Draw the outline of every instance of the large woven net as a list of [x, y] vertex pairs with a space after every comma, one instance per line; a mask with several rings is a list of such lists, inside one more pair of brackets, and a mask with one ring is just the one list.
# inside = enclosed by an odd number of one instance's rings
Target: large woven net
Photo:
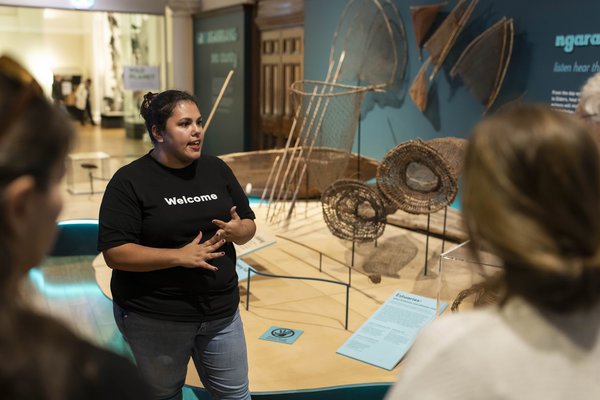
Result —
[[[449, 14], [442, 23], [431, 36], [422, 46], [428, 51], [429, 56], [423, 63], [414, 79], [409, 92], [411, 98], [415, 104], [421, 111], [425, 111], [427, 106], [428, 90], [428, 83], [432, 81], [444, 62], [450, 51], [474, 10], [479, 0], [458, 0], [456, 4]], [[433, 66], [432, 71], [427, 79], [427, 76], [430, 64]]]
[[[362, 102], [367, 92], [383, 91], [388, 87], [402, 81], [406, 69], [407, 55], [406, 35], [401, 17], [393, 1], [389, 0], [350, 0], [340, 18], [331, 49], [327, 74], [324, 81], [305, 80], [292, 83], [291, 89], [297, 106], [296, 115], [283, 156], [273, 167], [273, 181], [264, 193], [270, 202], [267, 218], [271, 217], [271, 221], [290, 216], [304, 177], [307, 172], [322, 192], [333, 182], [345, 175], [353, 144]], [[299, 157], [288, 157], [286, 153], [299, 155]]]
[[419, 49], [420, 59], [422, 56], [421, 52], [425, 40], [429, 33], [429, 31], [433, 24], [440, 10], [447, 5], [447, 2], [442, 2], [440, 3], [411, 6], [409, 7], [410, 11], [414, 34], [416, 43]]
[[[301, 81], [292, 85], [293, 92], [300, 100], [302, 112], [298, 119], [302, 125], [308, 125], [302, 134], [307, 143], [303, 146], [307, 151], [303, 152], [303, 157], [308, 166], [308, 172], [312, 177], [321, 192], [334, 181], [342, 177], [347, 167], [354, 140], [354, 132], [356, 128], [358, 112], [366, 91], [335, 84], [328, 84], [320, 82]], [[327, 96], [306, 96], [302, 93], [326, 90]]]
[[458, 74], [475, 98], [484, 105], [486, 113], [492, 107], [498, 95], [506, 74], [512, 53], [514, 34], [513, 20], [503, 17], [502, 19], [482, 33], [467, 46], [450, 72], [452, 77]]

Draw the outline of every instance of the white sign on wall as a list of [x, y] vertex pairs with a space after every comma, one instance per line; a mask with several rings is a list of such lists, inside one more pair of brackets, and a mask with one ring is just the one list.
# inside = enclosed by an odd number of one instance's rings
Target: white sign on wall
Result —
[[144, 66], [137, 65], [133, 66], [124, 66], [124, 88], [127, 90], [134, 90], [138, 91], [149, 90], [160, 90], [160, 71], [158, 66]]

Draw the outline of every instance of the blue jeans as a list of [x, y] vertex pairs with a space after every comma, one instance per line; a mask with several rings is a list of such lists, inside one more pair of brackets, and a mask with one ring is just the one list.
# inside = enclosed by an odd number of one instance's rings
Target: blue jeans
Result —
[[177, 322], [154, 319], [125, 310], [113, 302], [113, 308], [116, 324], [131, 348], [141, 375], [153, 389], [156, 399], [180, 400], [190, 357], [192, 357], [201, 380], [207, 391], [216, 399], [249, 399], [247, 351], [242, 322], [238, 310], [233, 316], [217, 320], [204, 322]]

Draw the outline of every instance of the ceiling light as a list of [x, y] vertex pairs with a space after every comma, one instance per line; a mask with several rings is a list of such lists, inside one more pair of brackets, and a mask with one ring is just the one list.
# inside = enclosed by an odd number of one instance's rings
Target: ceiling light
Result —
[[89, 9], [93, 7], [94, 5], [94, 0], [70, 0], [70, 1], [73, 6], [74, 7], [78, 9]]

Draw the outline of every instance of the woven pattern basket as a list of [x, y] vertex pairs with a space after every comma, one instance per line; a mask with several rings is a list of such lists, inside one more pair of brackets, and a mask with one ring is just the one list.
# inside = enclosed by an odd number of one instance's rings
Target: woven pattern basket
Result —
[[340, 179], [331, 184], [323, 193], [321, 198], [324, 219], [331, 233], [338, 238], [362, 242], [375, 240], [383, 234], [386, 221], [386, 208], [378, 192], [361, 181], [349, 179]]
[[425, 144], [433, 148], [440, 153], [446, 162], [450, 170], [451, 175], [456, 178], [461, 175], [468, 142], [466, 139], [451, 137], [441, 137], [426, 141]]
[[[385, 155], [378, 170], [377, 179], [378, 188], [390, 202], [403, 211], [415, 214], [428, 214], [439, 210], [453, 202], [456, 196], [458, 189], [456, 173], [460, 170], [457, 165], [448, 162], [442, 153], [432, 146], [427, 144], [421, 140], [417, 139], [401, 143]], [[440, 142], [439, 144], [449, 148], [448, 143]]]

